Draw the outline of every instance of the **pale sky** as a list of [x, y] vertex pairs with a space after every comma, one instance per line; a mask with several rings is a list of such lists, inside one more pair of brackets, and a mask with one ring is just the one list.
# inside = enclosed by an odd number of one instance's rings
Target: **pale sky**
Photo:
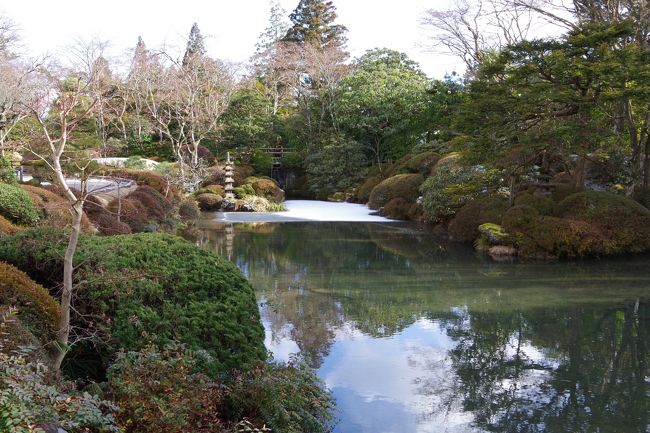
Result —
[[[188, 0], [179, 1], [163, 0], [114, 0], [110, 1], [70, 0], [0, 0], [0, 10], [18, 25], [25, 51], [34, 57], [48, 52], [56, 56], [64, 54], [75, 38], [90, 39], [94, 37], [111, 42], [110, 56], [117, 57], [135, 46], [138, 36], [142, 36], [148, 47], [153, 48], [165, 45], [177, 47], [180, 53], [183, 49], [192, 23], [196, 21], [203, 35], [210, 55], [226, 60], [244, 62], [254, 53], [256, 40], [268, 24], [269, 0], [214, 0], [210, 1]], [[348, 49], [353, 56], [360, 56], [368, 49], [383, 47], [405, 52], [432, 78], [442, 78], [446, 73], [454, 71], [461, 73], [465, 70], [456, 58], [426, 51], [419, 47], [427, 43], [426, 31], [420, 27], [419, 21], [424, 9], [443, 6], [447, 0], [334, 0], [339, 17], [337, 22], [348, 27]], [[298, 0], [279, 0], [289, 14], [298, 5]]]

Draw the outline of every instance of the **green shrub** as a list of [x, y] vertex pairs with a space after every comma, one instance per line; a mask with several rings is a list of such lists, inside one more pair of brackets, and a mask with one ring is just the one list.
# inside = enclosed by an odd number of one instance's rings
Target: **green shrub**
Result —
[[15, 433], [31, 433], [41, 431], [44, 426], [59, 427], [70, 433], [94, 432], [99, 433], [119, 432], [114, 416], [117, 408], [111, 403], [85, 393], [78, 392], [72, 384], [54, 380], [57, 376], [44, 365], [36, 362], [29, 362], [25, 356], [10, 356], [0, 353], [0, 431]]
[[21, 228], [15, 225], [10, 221], [1, 215], [0, 216], [0, 236], [5, 235], [9, 235], [14, 234], [20, 231], [22, 229]]
[[255, 171], [255, 173], [263, 175], [270, 175], [273, 165], [272, 157], [268, 154], [261, 150], [255, 150], [251, 158], [250, 162]]
[[[120, 352], [108, 371], [108, 393], [117, 404], [120, 410], [117, 416], [117, 420], [127, 433], [182, 433], [186, 432], [199, 433], [212, 433], [225, 432], [220, 407], [224, 392], [223, 386], [218, 386], [201, 372], [201, 357], [181, 346], [172, 345], [159, 351], [154, 347], [149, 346], [138, 352]], [[210, 355], [203, 354], [204, 359]]]
[[452, 154], [441, 159], [432, 169], [432, 176], [425, 181], [420, 188], [423, 195], [423, 207], [428, 219], [433, 222], [440, 222], [455, 214], [457, 210], [481, 194], [489, 190], [499, 179], [499, 172], [495, 170], [484, 170], [478, 167], [463, 166], [458, 163], [458, 156]]
[[371, 192], [383, 179], [378, 176], [370, 176], [359, 186], [356, 192], [356, 197], [358, 201], [365, 204], [369, 201]]
[[[81, 236], [75, 258], [76, 308], [80, 314], [96, 317], [98, 332], [110, 335], [110, 345], [105, 349], [111, 352], [119, 348], [138, 350], [149, 340], [160, 346], [176, 340], [193, 348], [204, 348], [213, 355], [219, 367], [226, 369], [238, 367], [265, 357], [263, 337], [254, 291], [238, 269], [233, 264], [178, 237], [154, 233], [120, 236]], [[32, 229], [4, 239], [0, 244], [0, 258], [17, 266], [48, 287], [54, 287], [61, 281], [62, 261], [67, 243], [66, 233], [58, 230]]]
[[451, 240], [459, 242], [470, 243], [474, 242], [480, 235], [479, 226], [485, 223], [500, 223], [504, 214], [508, 209], [508, 202], [505, 198], [492, 196], [483, 196], [470, 201], [457, 211], [454, 217], [450, 222], [448, 228], [449, 235]]
[[281, 160], [281, 164], [284, 169], [295, 170], [302, 170], [304, 167], [304, 156], [299, 153], [289, 153], [284, 155]]
[[284, 201], [285, 193], [274, 180], [270, 178], [251, 177], [246, 179], [246, 184], [250, 184], [253, 190], [255, 195], [265, 198], [276, 203], [280, 203]]
[[535, 209], [542, 215], [551, 215], [553, 212], [556, 204], [551, 198], [547, 197], [543, 197], [537, 196], [531, 191], [527, 191], [521, 193], [517, 195], [514, 201], [514, 205], [523, 205], [531, 207]]
[[33, 225], [37, 223], [39, 219], [36, 209], [30, 199], [29, 195], [18, 186], [4, 183], [0, 183], [0, 214], [15, 223], [23, 225]]
[[591, 225], [596, 226], [607, 240], [609, 252], [613, 253], [640, 252], [650, 249], [650, 210], [629, 198], [608, 192], [585, 191], [571, 195], [559, 203], [554, 211], [554, 215], [561, 218], [584, 221]]
[[255, 191], [250, 183], [246, 183], [242, 185], [234, 188], [235, 193], [238, 198], [246, 198], [244, 197], [255, 195]]
[[16, 174], [14, 168], [11, 163], [7, 158], [0, 157], [0, 182], [12, 184], [16, 184], [17, 182]]
[[334, 404], [332, 396], [326, 391], [323, 382], [315, 376], [311, 369], [302, 363], [293, 360], [287, 365], [267, 363], [237, 375], [229, 387], [227, 397], [227, 415], [232, 419], [248, 418], [256, 426], [267, 425], [273, 432], [284, 433], [301, 433], [305, 432], [318, 433], [331, 431], [333, 424], [333, 414]]
[[182, 201], [179, 207], [178, 212], [180, 218], [184, 221], [189, 221], [194, 220], [200, 217], [200, 210], [195, 200], [191, 200], [187, 199], [187, 200]]
[[127, 159], [124, 163], [124, 168], [132, 170], [145, 170], [147, 169], [147, 165], [143, 158], [139, 156], [131, 156], [127, 158]]
[[401, 197], [397, 197], [392, 199], [384, 206], [383, 215], [388, 218], [402, 220], [408, 220], [411, 208], [413, 204], [407, 201]]
[[319, 197], [325, 198], [335, 192], [345, 192], [350, 190], [365, 178], [367, 171], [368, 161], [365, 155], [363, 147], [357, 142], [337, 135], [326, 137], [320, 147], [307, 156], [305, 163], [308, 187]]
[[0, 305], [9, 305], [18, 308], [18, 316], [31, 332], [45, 343], [55, 339], [58, 326], [60, 311], [59, 303], [49, 294], [48, 290], [31, 280], [29, 276], [13, 266], [6, 263], [0, 262], [0, 301]]
[[401, 198], [410, 203], [414, 203], [417, 199], [419, 195], [419, 187], [422, 183], [424, 179], [422, 175], [416, 174], [401, 174], [389, 178], [379, 183], [371, 192], [368, 205], [372, 209], [378, 209], [383, 206], [391, 200], [395, 198]]
[[200, 193], [196, 198], [200, 210], [205, 211], [217, 211], [221, 208], [223, 201], [223, 197], [219, 195], [211, 193]]

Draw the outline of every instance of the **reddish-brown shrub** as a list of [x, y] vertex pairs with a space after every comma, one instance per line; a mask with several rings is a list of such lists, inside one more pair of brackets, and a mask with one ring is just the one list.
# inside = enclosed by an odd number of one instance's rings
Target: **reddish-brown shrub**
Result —
[[448, 228], [450, 239], [454, 241], [469, 243], [474, 242], [480, 235], [478, 228], [482, 223], [500, 223], [505, 213], [508, 209], [508, 201], [502, 197], [485, 196], [471, 201], [458, 210], [449, 224]]
[[372, 209], [378, 209], [383, 206], [391, 200], [399, 197], [410, 203], [414, 203], [420, 195], [419, 191], [419, 187], [424, 180], [424, 176], [417, 174], [400, 174], [387, 179], [378, 184], [371, 192], [368, 206]]

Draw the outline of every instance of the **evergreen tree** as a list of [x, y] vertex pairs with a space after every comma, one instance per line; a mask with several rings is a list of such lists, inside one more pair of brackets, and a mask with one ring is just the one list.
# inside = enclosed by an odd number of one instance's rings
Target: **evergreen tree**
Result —
[[204, 43], [204, 39], [199, 30], [197, 23], [196, 22], [192, 25], [188, 39], [186, 50], [183, 59], [183, 66], [185, 66], [190, 62], [192, 58], [197, 57], [201, 57], [205, 55], [206, 51]]
[[269, 23], [264, 32], [260, 34], [256, 48], [258, 53], [263, 51], [269, 48], [279, 41], [284, 37], [291, 26], [287, 19], [287, 11], [279, 4], [278, 0], [271, 0]]
[[146, 64], [148, 55], [146, 45], [143, 40], [141, 36], [138, 36], [138, 41], [134, 50], [134, 54], [132, 59], [131, 68], [131, 72], [137, 69], [143, 65]]
[[345, 26], [333, 24], [337, 17], [336, 9], [332, 1], [316, 0], [300, 0], [299, 4], [290, 16], [290, 19], [293, 25], [286, 34], [284, 40], [292, 42], [303, 43], [310, 43], [319, 48], [341, 48], [345, 45], [347, 28]]

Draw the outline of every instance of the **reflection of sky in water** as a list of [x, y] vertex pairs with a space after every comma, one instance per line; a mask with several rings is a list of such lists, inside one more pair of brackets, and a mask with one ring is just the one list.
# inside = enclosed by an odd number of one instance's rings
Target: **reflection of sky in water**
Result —
[[[374, 338], [363, 334], [350, 323], [335, 331], [335, 342], [324, 362], [317, 372], [333, 393], [337, 403], [339, 422], [334, 430], [338, 433], [390, 433], [413, 432], [429, 433], [440, 432], [471, 432], [471, 415], [452, 405], [451, 411], [442, 408], [445, 399], [453, 390], [454, 374], [447, 353], [455, 345], [437, 323], [426, 319], [421, 319], [400, 333], [384, 338]], [[268, 324], [265, 320], [267, 348], [273, 352], [275, 359], [286, 361], [290, 355], [299, 351], [297, 344], [290, 337], [291, 326], [286, 326], [272, 336]]]

